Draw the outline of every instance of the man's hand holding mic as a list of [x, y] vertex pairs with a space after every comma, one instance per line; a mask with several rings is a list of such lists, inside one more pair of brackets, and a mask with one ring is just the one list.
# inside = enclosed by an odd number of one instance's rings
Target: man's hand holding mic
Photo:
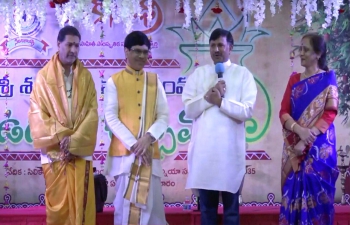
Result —
[[218, 77], [218, 82], [215, 86], [216, 89], [218, 89], [221, 95], [221, 97], [224, 97], [226, 90], [226, 86], [225, 82], [223, 78], [223, 75], [225, 71], [225, 68], [223, 63], [216, 63], [215, 68], [215, 72], [217, 73]]
[[226, 85], [224, 80], [223, 79], [223, 74], [225, 70], [225, 68], [223, 64], [221, 63], [217, 63], [215, 66], [215, 72], [217, 73], [218, 77], [218, 83], [212, 88], [208, 90], [204, 97], [206, 101], [219, 107], [221, 107], [222, 98], [224, 97], [226, 90]]
[[[214, 87], [209, 89], [207, 93], [205, 94], [204, 99], [208, 102], [219, 107], [221, 107], [222, 98], [219, 89], [216, 88], [216, 86]], [[221, 84], [220, 85], [221, 87]]]
[[217, 88], [218, 90], [219, 91], [221, 96], [224, 96], [226, 91], [226, 85], [224, 80], [219, 80], [217, 84], [215, 86], [216, 90]]

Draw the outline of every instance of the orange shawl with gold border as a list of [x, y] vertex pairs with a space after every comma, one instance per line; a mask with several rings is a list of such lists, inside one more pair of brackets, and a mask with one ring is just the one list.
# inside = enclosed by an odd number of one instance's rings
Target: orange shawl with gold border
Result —
[[58, 143], [66, 136], [71, 136], [69, 150], [72, 154], [82, 156], [89, 156], [93, 154], [96, 142], [96, 137], [98, 126], [97, 100], [96, 95], [95, 85], [90, 72], [87, 70], [79, 60], [75, 61], [72, 89], [72, 106], [70, 112], [67, 98], [63, 71], [57, 52], [46, 65], [38, 73], [30, 97], [29, 124], [35, 148], [46, 148], [48, 152], [53, 151], [60, 151]]

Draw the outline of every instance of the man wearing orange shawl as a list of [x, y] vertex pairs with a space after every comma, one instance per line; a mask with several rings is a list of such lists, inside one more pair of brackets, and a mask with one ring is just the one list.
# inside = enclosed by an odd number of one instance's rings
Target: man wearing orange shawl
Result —
[[114, 225], [128, 224], [139, 225], [166, 225], [162, 192], [161, 179], [163, 172], [160, 159], [160, 154], [157, 141], [166, 130], [168, 125], [168, 106], [165, 92], [162, 84], [155, 73], [146, 72], [143, 68], [147, 61], [150, 47], [150, 42], [145, 34], [139, 31], [134, 31], [125, 38], [124, 45], [124, 50], [127, 60], [127, 67], [123, 70], [111, 76], [107, 82], [105, 96], [105, 117], [108, 125], [113, 134], [107, 157], [107, 164], [105, 174], [115, 177], [116, 183], [116, 196], [113, 203], [115, 208], [114, 219]]
[[51, 225], [76, 225], [89, 224], [94, 225], [96, 219], [94, 187], [92, 167], [92, 156], [95, 147], [98, 121], [96, 91], [94, 82], [90, 73], [77, 58], [81, 36], [78, 30], [71, 26], [66, 26], [59, 31], [58, 38], [58, 51], [44, 67], [38, 72], [30, 98], [29, 123], [35, 149], [41, 149], [41, 160], [46, 186], [45, 196], [46, 210], [46, 224]]

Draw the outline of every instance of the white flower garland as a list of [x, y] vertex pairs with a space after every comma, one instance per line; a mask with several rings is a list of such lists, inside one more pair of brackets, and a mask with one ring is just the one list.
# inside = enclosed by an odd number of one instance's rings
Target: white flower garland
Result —
[[265, 8], [264, 0], [256, 0], [254, 1], [255, 9], [255, 13], [254, 15], [255, 21], [254, 23], [256, 27], [260, 26], [264, 20], [265, 18]]
[[237, 0], [237, 7], [240, 9], [242, 9], [242, 0]]
[[334, 1], [333, 2], [333, 16], [337, 21], [339, 14], [340, 6], [344, 4], [343, 1], [344, 0], [336, 0]]
[[297, 6], [297, 0], [292, 0], [291, 5], [291, 26], [294, 27], [296, 23]]
[[325, 21], [322, 25], [322, 26], [324, 29], [328, 27], [330, 25], [332, 17], [332, 0], [324, 0], [325, 12], [326, 16]]
[[180, 11], [181, 5], [181, 0], [176, 0], [175, 11], [178, 13]]
[[[0, 9], [0, 15], [4, 21], [5, 35], [9, 35], [10, 31], [10, 23], [14, 22], [14, 29], [20, 37], [22, 34], [22, 22], [24, 14], [29, 20], [35, 15], [43, 28], [46, 20], [46, 10], [48, 0], [1, 0]], [[56, 12], [56, 17], [60, 27], [63, 27], [67, 21], [71, 26], [75, 23], [79, 23], [85, 28], [94, 32], [94, 27], [91, 0], [71, 0], [63, 5], [57, 4], [55, 8]], [[132, 29], [133, 24], [135, 20], [134, 15], [141, 16], [142, 10], [140, 4], [140, 0], [103, 0], [103, 14], [102, 19], [105, 24], [112, 15], [113, 23], [118, 23], [123, 22], [125, 28], [125, 32], [129, 33]], [[253, 15], [255, 26], [260, 26], [263, 22], [265, 18], [265, 1], [269, 1], [272, 16], [276, 15], [276, 3], [281, 10], [283, 0], [237, 0], [237, 6], [243, 11], [244, 21], [244, 25], [248, 27], [248, 15]], [[317, 12], [317, 0], [291, 0], [291, 26], [294, 27], [296, 23], [296, 16], [305, 10], [305, 18], [309, 27], [312, 23], [312, 14]], [[323, 0], [326, 17], [322, 27], [327, 28], [331, 23], [333, 18], [338, 19], [340, 6], [343, 4], [343, 0]], [[185, 15], [185, 21], [182, 28], [188, 29], [191, 23], [192, 14], [190, 4], [190, 0], [176, 0], [176, 5], [175, 10], [179, 13], [182, 2]], [[194, 0], [194, 17], [199, 18], [202, 12], [203, 4], [203, 0]], [[153, 0], [147, 0], [147, 23], [149, 27], [152, 20], [152, 6]]]
[[60, 27], [64, 27], [64, 26], [67, 21], [69, 25], [74, 26], [74, 23], [79, 23], [86, 29], [92, 32], [94, 32], [95, 28], [93, 21], [92, 9], [91, 2], [90, 0], [70, 0], [70, 1], [62, 5], [56, 4], [56, 17], [58, 21]]
[[[112, 15], [115, 23], [123, 22], [123, 23], [125, 27], [125, 31], [128, 35], [132, 30], [132, 27], [135, 20], [134, 15], [137, 14], [138, 18], [141, 14], [142, 10], [140, 4], [140, 0], [120, 0], [117, 2], [117, 6], [118, 6], [116, 11], [113, 11]], [[113, 5], [114, 6], [115, 2]]]
[[190, 0], [184, 0], [183, 3], [184, 12], [186, 16], [185, 21], [185, 22], [182, 27], [185, 29], [188, 29], [191, 23], [191, 17], [192, 19], [190, 4]]
[[[134, 15], [136, 14], [137, 17], [136, 19], [142, 16], [141, 0], [133, 0], [134, 8]], [[134, 22], [135, 18], [133, 16], [133, 20]], [[139, 19], [138, 21], [140, 21]], [[148, 9], [149, 11], [149, 8]]]
[[110, 17], [112, 13], [111, 9], [112, 3], [112, 1], [110, 0], [103, 0], [102, 3], [102, 9], [103, 13], [102, 22], [105, 23], [107, 22]]
[[40, 23], [41, 27], [43, 27], [45, 23], [46, 17], [46, 0], [2, 0], [0, 6], [0, 16], [2, 16], [4, 21], [5, 35], [9, 35], [10, 31], [10, 23], [13, 21], [16, 32], [18, 36], [22, 36], [22, 24], [23, 20], [31, 20], [34, 16]]
[[148, 8], [147, 19], [147, 24], [150, 28], [151, 25], [152, 17], [152, 10], [153, 12], [152, 4], [153, 4], [152, 0], [147, 0], [147, 8], [148, 6], [147, 10]]
[[22, 16], [23, 18], [24, 9], [29, 6], [28, 5], [26, 0], [20, 1], [22, 0], [15, 0], [14, 12], [14, 16], [15, 30], [18, 36], [21, 36], [22, 34], [21, 28], [22, 28], [21, 24]]
[[118, 1], [116, 0], [112, 0], [111, 5], [111, 14], [113, 19], [113, 23], [118, 24], [121, 22], [120, 13], [119, 15], [118, 6]]
[[30, 5], [35, 6], [36, 11], [35, 15], [36, 15], [38, 20], [39, 20], [41, 28], [45, 28], [44, 27], [46, 20], [46, 13], [47, 1], [45, 0], [35, 0], [35, 3]]
[[269, 0], [270, 4], [270, 9], [272, 16], [274, 16], [276, 12], [275, 6], [276, 4], [276, 0]]
[[195, 7], [195, 18], [199, 19], [200, 16], [202, 11], [203, 5], [203, 1], [201, 0], [195, 0], [195, 2], [193, 3]]

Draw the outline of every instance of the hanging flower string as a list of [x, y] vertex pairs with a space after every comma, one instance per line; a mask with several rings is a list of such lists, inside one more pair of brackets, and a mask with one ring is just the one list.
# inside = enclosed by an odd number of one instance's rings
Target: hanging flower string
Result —
[[153, 37], [149, 36], [150, 46], [152, 47], [150, 47], [148, 56], [148, 60], [151, 60], [152, 58], [152, 50], [151, 52], [153, 44], [152, 38]]
[[[104, 57], [103, 44], [102, 45], [105, 36], [104, 31], [103, 23], [105, 23], [107, 21], [106, 16], [100, 16], [100, 17], [99, 21], [101, 26], [100, 27], [101, 31], [100, 36], [101, 48], [100, 52], [99, 57], [102, 58]], [[107, 4], [104, 0], [103, 3], [101, 7], [101, 11], [104, 12], [105, 12], [105, 7], [109, 7], [108, 2]], [[110, 12], [109, 16], [111, 14], [111, 10]]]
[[[99, 100], [100, 104], [100, 115], [103, 115], [101, 116], [100, 117], [100, 143], [99, 143], [101, 154], [104, 152], [104, 145], [105, 147], [104, 138], [104, 130], [105, 126], [104, 111], [103, 112], [104, 106], [104, 92], [105, 86], [104, 86], [106, 82], [104, 78], [105, 78], [104, 74], [105, 70], [99, 70], [99, 76], [101, 80], [101, 91]], [[104, 157], [101, 157], [100, 166], [102, 172], [104, 169]]]
[[57, 21], [58, 21], [60, 27], [64, 27], [66, 25], [64, 24], [74, 25], [74, 23], [80, 23], [88, 30], [92, 33], [95, 31], [95, 27], [93, 21], [93, 17], [91, 0], [82, 0], [78, 1], [64, 1], [64, 3], [58, 3], [57, 5], [57, 1], [54, 1], [55, 5]]
[[[196, 22], [195, 26], [196, 31], [194, 32], [195, 46], [195, 62], [194, 66], [197, 67], [199, 66], [198, 57], [198, 41], [202, 34], [201, 32], [198, 32], [198, 28], [197, 24]], [[197, 23], [198, 19], [196, 17], [195, 20]]]
[[183, 0], [183, 4], [184, 12], [186, 16], [185, 19], [185, 24], [184, 22], [183, 27], [184, 29], [188, 29], [191, 23], [191, 17], [192, 19], [190, 4], [190, 0]]
[[290, 63], [291, 69], [291, 73], [294, 73], [294, 63], [295, 55], [294, 38], [293, 38], [295, 31], [293, 30], [290, 31], [290, 37], [291, 45], [292, 51], [291, 49], [290, 55], [291, 65]]
[[270, 4], [270, 10], [273, 18], [274, 14], [275, 16], [276, 11], [275, 7], [276, 3], [276, 0], [269, 0]]
[[147, 19], [147, 23], [148, 27], [151, 27], [152, 15], [153, 7], [152, 9], [152, 4], [153, 4], [152, 0], [147, 0], [147, 8], [148, 6], [147, 10], [148, 8]]
[[183, 7], [182, 0], [176, 0], [175, 11], [178, 13], [183, 13]]
[[199, 20], [202, 10], [203, 4], [202, 0], [195, 0], [194, 4], [195, 8], [194, 18], [195, 24], [194, 38], [195, 44], [195, 62], [194, 66], [197, 67], [199, 66], [198, 57], [198, 41], [200, 37], [203, 34], [200, 32], [198, 32], [198, 26], [197, 24]]
[[202, 10], [203, 6], [203, 1], [201, 0], [195, 0], [195, 2], [193, 3], [195, 7], [195, 14], [194, 14], [197, 21], [199, 20]]
[[3, 187], [4, 187], [5, 192], [4, 197], [5, 205], [9, 205], [10, 204], [8, 196], [9, 190], [10, 189], [8, 181], [9, 172], [8, 157], [9, 153], [8, 140], [8, 134], [10, 130], [9, 122], [8, 122], [11, 115], [11, 111], [8, 108], [8, 100], [7, 96], [10, 94], [10, 90], [9, 73], [7, 68], [9, 64], [8, 61], [8, 57], [9, 53], [8, 48], [7, 46], [9, 37], [8, 33], [5, 33], [5, 44], [3, 49], [3, 53], [5, 57], [5, 67], [6, 65], [5, 72], [3, 77], [3, 81], [8, 84], [6, 86], [2, 88], [2, 95], [6, 96], [5, 99], [5, 110], [4, 114], [6, 121], [4, 125], [4, 127], [0, 128], [1, 129], [2, 129], [5, 135], [4, 137], [5, 139], [5, 143], [4, 152], [6, 153], [5, 158], [5, 164], [3, 165], [5, 172], [4, 174], [5, 178], [5, 183]]
[[[56, 17], [60, 27], [62, 27], [66, 24], [73, 25], [78, 22], [93, 33], [95, 28], [93, 21], [93, 17], [91, 0], [54, 0], [50, 1], [46, 0], [1, 0], [0, 9], [0, 16], [2, 16], [6, 33], [9, 33], [11, 20], [14, 24], [14, 28], [19, 37], [22, 35], [21, 22], [34, 17], [39, 21], [43, 28], [46, 18], [47, 3], [56, 10]], [[113, 22], [117, 24], [123, 22], [126, 33], [130, 33], [134, 22], [141, 16], [141, 0], [97, 0], [102, 2], [103, 8], [102, 20], [105, 22], [112, 16]], [[280, 11], [283, 4], [283, 0], [237, 0], [237, 4], [245, 18], [245, 26], [248, 26], [248, 15], [251, 15], [254, 19], [255, 26], [260, 26], [263, 22], [265, 18], [265, 3], [269, 1], [272, 17], [276, 12], [276, 7], [279, 7]], [[296, 16], [303, 16], [307, 21], [309, 27], [312, 23], [312, 14], [317, 12], [317, 0], [291, 0], [291, 14], [292, 12], [291, 23], [292, 27], [295, 27]], [[343, 0], [323, 0], [326, 17], [321, 27], [326, 28], [331, 24], [332, 18], [337, 20], [340, 8], [343, 4]], [[191, 0], [177, 0], [168, 2], [175, 2], [175, 8], [178, 13], [185, 13], [185, 21], [182, 28], [189, 29], [192, 14], [190, 4]], [[194, 0], [195, 9], [194, 13], [195, 17], [199, 18], [203, 5], [203, 0]], [[148, 8], [147, 19], [147, 24], [151, 23], [153, 0], [145, 0]], [[218, 0], [212, 10], [214, 14], [219, 14], [223, 11], [220, 7]]]

